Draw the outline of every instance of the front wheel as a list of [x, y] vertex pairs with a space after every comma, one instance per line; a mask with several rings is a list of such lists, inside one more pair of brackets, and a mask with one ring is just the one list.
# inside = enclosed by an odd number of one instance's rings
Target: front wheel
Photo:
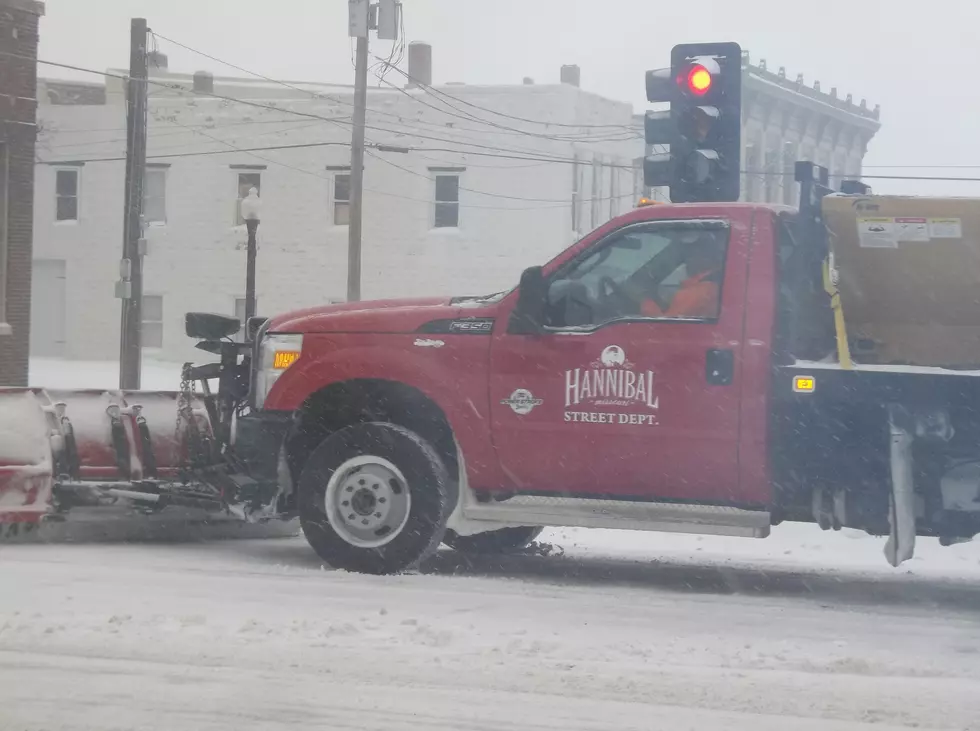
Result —
[[307, 540], [320, 557], [333, 567], [370, 574], [392, 574], [413, 567], [437, 549], [442, 539], [448, 514], [447, 489], [449, 478], [443, 462], [429, 444], [415, 433], [391, 423], [365, 423], [347, 427], [327, 437], [312, 453], [302, 471], [299, 482], [300, 522]]
[[443, 542], [451, 548], [462, 553], [473, 554], [500, 554], [518, 551], [525, 548], [540, 535], [544, 527], [510, 527], [467, 536], [462, 536], [450, 530], [446, 532]]

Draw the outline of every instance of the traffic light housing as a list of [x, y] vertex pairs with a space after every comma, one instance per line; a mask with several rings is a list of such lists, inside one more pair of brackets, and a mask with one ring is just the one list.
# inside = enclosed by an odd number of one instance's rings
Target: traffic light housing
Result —
[[647, 101], [670, 103], [669, 111], [647, 112], [645, 120], [645, 139], [648, 146], [670, 145], [670, 152], [649, 154], [644, 161], [644, 180], [646, 186], [669, 186], [671, 202], [713, 201], [738, 201], [740, 194], [741, 107], [741, 48], [736, 42], [683, 44], [672, 47], [670, 68], [646, 72]]

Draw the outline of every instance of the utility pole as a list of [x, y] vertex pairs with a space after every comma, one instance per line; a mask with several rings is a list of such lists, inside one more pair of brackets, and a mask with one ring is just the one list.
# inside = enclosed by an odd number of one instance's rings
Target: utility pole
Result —
[[361, 273], [363, 190], [369, 32], [376, 29], [379, 40], [397, 41], [402, 10], [400, 0], [379, 0], [373, 4], [368, 0], [349, 0], [349, 36], [356, 38], [355, 85], [351, 156], [348, 267], [347, 300], [352, 302], [361, 300]]
[[365, 125], [367, 92], [368, 36], [366, 33], [356, 39], [356, 59], [354, 105], [351, 156], [351, 176], [348, 265], [347, 299], [350, 303], [361, 299], [361, 252]]
[[120, 265], [120, 280], [117, 284], [117, 295], [121, 300], [120, 362], [119, 385], [121, 389], [134, 390], [140, 388], [143, 281], [142, 261], [144, 252], [142, 221], [143, 189], [146, 161], [147, 116], [148, 96], [147, 20], [135, 17], [131, 22], [131, 46], [130, 69], [126, 92], [127, 132], [123, 253]]

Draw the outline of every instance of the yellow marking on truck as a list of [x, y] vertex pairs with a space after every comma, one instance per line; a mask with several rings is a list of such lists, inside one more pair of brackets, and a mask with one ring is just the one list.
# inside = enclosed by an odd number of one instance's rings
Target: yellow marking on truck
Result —
[[277, 370], [284, 370], [290, 367], [299, 358], [300, 353], [293, 351], [276, 351], [274, 355], [273, 368]]
[[799, 393], [812, 393], [815, 389], [815, 379], [811, 376], [796, 376], [793, 380], [793, 391]]

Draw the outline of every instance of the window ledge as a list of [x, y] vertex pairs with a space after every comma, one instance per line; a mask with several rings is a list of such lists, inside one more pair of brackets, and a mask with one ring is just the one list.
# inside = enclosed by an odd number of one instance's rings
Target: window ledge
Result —
[[78, 219], [66, 219], [64, 220], [55, 220], [53, 225], [60, 226], [74, 226], [79, 223]]
[[455, 227], [433, 227], [430, 229], [430, 233], [452, 234], [456, 234], [461, 233], [461, 229], [457, 226]]
[[13, 332], [12, 327], [8, 323], [0, 321], [0, 337], [12, 336]]

